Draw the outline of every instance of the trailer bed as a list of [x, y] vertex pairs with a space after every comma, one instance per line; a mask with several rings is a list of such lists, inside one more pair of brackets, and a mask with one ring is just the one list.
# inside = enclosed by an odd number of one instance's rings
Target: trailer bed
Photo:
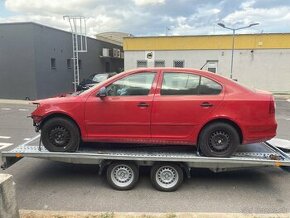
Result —
[[208, 168], [216, 172], [239, 169], [243, 168], [268, 166], [285, 167], [290, 167], [290, 153], [285, 152], [278, 148], [280, 143], [283, 148], [287, 147], [290, 143], [289, 141], [273, 140], [267, 142], [244, 145], [240, 145], [234, 156], [227, 158], [203, 157], [193, 148], [188, 146], [148, 146], [140, 145], [136, 146], [120, 144], [118, 145], [107, 144], [103, 145], [90, 143], [84, 146], [81, 146], [79, 150], [73, 153], [63, 152], [50, 152], [46, 150], [42, 144], [39, 144], [39, 140], [40, 136], [38, 135], [31, 140], [18, 146], [11, 146], [0, 149], [2, 161], [2, 168], [6, 169], [24, 157], [36, 158], [69, 163], [80, 164], [93, 164], [101, 166], [106, 162], [113, 161], [134, 161], [140, 166], [151, 166], [158, 162], [169, 162], [182, 163], [190, 169], [193, 168]]

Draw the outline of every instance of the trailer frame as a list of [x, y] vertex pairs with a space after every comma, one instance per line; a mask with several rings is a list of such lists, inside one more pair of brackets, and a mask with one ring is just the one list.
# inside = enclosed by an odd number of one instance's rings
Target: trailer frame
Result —
[[[278, 147], [275, 140], [247, 145], [241, 145], [242, 150], [237, 152], [230, 158], [205, 157], [199, 155], [199, 153], [191, 148], [172, 147], [164, 149], [164, 147], [142, 147], [138, 146], [126, 148], [104, 148], [80, 147], [78, 151], [73, 153], [65, 152], [50, 152], [45, 149], [40, 140], [40, 134], [28, 141], [18, 146], [8, 146], [0, 148], [0, 156], [2, 160], [2, 164], [1, 168], [6, 169], [25, 157], [35, 158], [75, 164], [93, 164], [99, 166], [99, 174], [109, 166], [114, 163], [130, 163], [129, 166], [133, 164], [137, 167], [148, 166], [150, 167], [158, 165], [163, 166], [167, 165], [170, 166], [180, 167], [187, 176], [190, 177], [190, 171], [194, 168], [207, 168], [215, 172], [219, 172], [249, 168], [262, 167], [280, 167], [289, 171], [290, 165], [290, 153], [285, 152]], [[157, 187], [157, 189], [164, 191], [171, 191], [176, 190], [175, 188], [168, 190], [163, 190]], [[110, 177], [107, 171], [107, 178]], [[127, 190], [126, 187], [120, 190]], [[278, 144], [282, 142], [278, 141]]]

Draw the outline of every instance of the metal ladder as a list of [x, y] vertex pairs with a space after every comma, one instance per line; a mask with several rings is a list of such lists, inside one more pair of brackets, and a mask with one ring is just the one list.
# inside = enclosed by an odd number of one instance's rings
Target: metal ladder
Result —
[[74, 87], [74, 91], [76, 91], [80, 81], [80, 74], [79, 57], [79, 53], [82, 52], [87, 52], [87, 47], [86, 26], [86, 18], [81, 16], [63, 16], [65, 17], [63, 18], [68, 20], [70, 25], [72, 36], [73, 56], [72, 58], [73, 62], [73, 71], [74, 77], [73, 75], [74, 81], [73, 80]]

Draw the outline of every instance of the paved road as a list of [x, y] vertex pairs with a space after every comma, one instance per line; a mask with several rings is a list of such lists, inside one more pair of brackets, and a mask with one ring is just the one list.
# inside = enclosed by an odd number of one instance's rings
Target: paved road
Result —
[[[254, 169], [216, 174], [204, 169], [197, 169], [193, 170], [191, 179], [187, 179], [179, 190], [173, 193], [164, 193], [156, 191], [152, 188], [149, 179], [149, 169], [143, 169], [140, 181], [134, 190], [123, 192], [112, 190], [106, 183], [104, 176], [98, 176], [96, 167], [87, 165], [77, 165], [60, 163], [43, 160], [25, 158], [3, 172], [13, 175], [16, 183], [19, 207], [23, 209], [73, 210], [104, 211], [161, 212], [184, 212], [188, 211], [201, 212], [242, 212], [247, 213], [290, 212], [290, 174], [277, 168]], [[9, 143], [18, 144], [22, 143], [36, 135], [31, 124], [31, 119], [26, 117], [32, 110], [34, 106], [0, 104], [0, 146]], [[283, 100], [277, 102], [278, 137], [290, 140], [290, 102]]]

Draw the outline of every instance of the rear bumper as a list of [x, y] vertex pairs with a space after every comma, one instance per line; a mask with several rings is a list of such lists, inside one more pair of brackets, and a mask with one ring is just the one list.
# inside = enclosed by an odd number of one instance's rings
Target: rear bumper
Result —
[[247, 144], [252, 143], [261, 142], [269, 140], [274, 137], [276, 136], [277, 124], [275, 121], [274, 123], [270, 124], [257, 125], [251, 126], [247, 126], [245, 129], [244, 137], [243, 140], [243, 144]]

